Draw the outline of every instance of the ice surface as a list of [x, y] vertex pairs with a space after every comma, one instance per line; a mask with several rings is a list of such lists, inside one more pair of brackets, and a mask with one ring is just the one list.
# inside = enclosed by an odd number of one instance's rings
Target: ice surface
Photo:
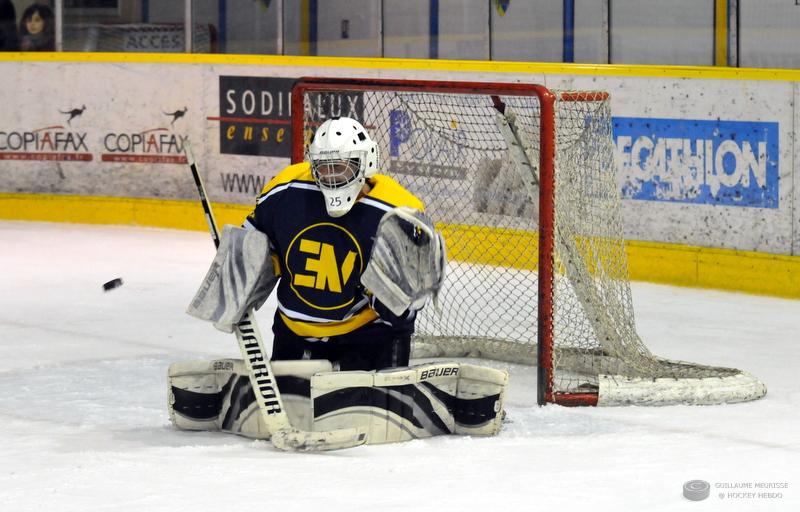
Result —
[[[214, 254], [208, 234], [140, 228], [0, 221], [0, 511], [59, 511], [338, 510], [528, 510], [800, 510], [800, 301], [634, 283], [633, 290], [639, 331], [653, 352], [666, 357], [741, 368], [767, 382], [769, 394], [758, 402], [714, 407], [588, 408], [535, 407], [535, 375], [530, 367], [511, 366], [511, 388], [507, 406], [509, 422], [497, 438], [443, 437], [394, 445], [370, 446], [321, 454], [294, 454], [275, 451], [270, 444], [218, 433], [191, 433], [172, 430], [167, 417], [165, 374], [170, 362], [196, 358], [237, 357], [235, 339], [184, 313]], [[718, 484], [787, 482], [781, 498], [735, 498]], [[701, 504], [682, 497], [682, 484], [695, 478], [711, 482], [711, 497]], [[273, 304], [269, 303], [257, 314], [263, 331], [268, 336]], [[105, 293], [101, 283], [122, 276], [125, 285]]]

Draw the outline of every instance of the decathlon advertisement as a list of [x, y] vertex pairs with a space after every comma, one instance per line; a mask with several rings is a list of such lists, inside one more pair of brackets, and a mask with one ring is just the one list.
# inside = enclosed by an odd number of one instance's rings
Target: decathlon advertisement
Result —
[[[795, 82], [541, 74], [532, 65], [530, 74], [502, 73], [503, 63], [495, 63], [499, 71], [402, 70], [313, 66], [298, 58], [278, 66], [205, 64], [0, 61], [0, 91], [16, 91], [0, 112], [0, 192], [180, 199], [194, 199], [196, 193], [183, 151], [188, 144], [196, 157], [213, 202], [249, 205], [267, 181], [289, 163], [291, 136], [290, 114], [291, 86], [296, 77], [321, 75], [487, 81], [524, 81], [543, 84], [552, 89], [602, 89], [611, 93], [614, 145], [627, 239], [789, 254], [800, 252], [800, 216], [793, 212], [800, 199], [800, 179], [795, 172], [795, 144], [797, 86]], [[416, 155], [413, 161], [399, 161], [391, 155], [413, 133], [406, 131], [402, 111], [383, 112], [392, 128], [392, 147], [386, 148], [384, 164], [399, 172], [459, 178], [462, 169], [438, 166], [435, 155]], [[364, 121], [364, 99], [360, 94], [346, 94], [312, 104], [309, 114], [314, 122], [345, 115]], [[466, 199], [480, 201], [480, 190]], [[448, 148], [426, 148], [433, 153]]]
[[676, 202], [777, 209], [779, 205], [779, 123], [615, 117], [613, 132], [619, 159], [622, 182], [622, 197], [635, 200]]

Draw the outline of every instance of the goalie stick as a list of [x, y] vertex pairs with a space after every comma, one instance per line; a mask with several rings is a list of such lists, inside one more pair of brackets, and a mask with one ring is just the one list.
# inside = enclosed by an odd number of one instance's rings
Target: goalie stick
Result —
[[[340, 449], [358, 446], [366, 442], [366, 431], [362, 428], [350, 428], [317, 432], [300, 430], [292, 427], [284, 407], [264, 345], [251, 307], [233, 329], [245, 364], [263, 422], [269, 431], [273, 445], [281, 450], [320, 451]], [[187, 139], [184, 145], [184, 151], [198, 191], [212, 238], [216, 248], [220, 245], [219, 233], [204, 186]]]

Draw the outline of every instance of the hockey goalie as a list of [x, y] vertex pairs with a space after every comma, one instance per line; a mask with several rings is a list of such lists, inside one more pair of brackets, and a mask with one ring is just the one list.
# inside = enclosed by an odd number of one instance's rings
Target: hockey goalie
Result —
[[[435, 299], [443, 284], [446, 262], [444, 239], [423, 211], [423, 203], [393, 179], [379, 173], [379, 148], [359, 121], [344, 117], [327, 120], [317, 130], [308, 149], [305, 162], [287, 167], [266, 185], [242, 228], [226, 225], [213, 263], [187, 312], [239, 337], [244, 358], [174, 363], [168, 371], [169, 415], [175, 427], [190, 430], [217, 430], [261, 439], [305, 435], [295, 446], [308, 444], [315, 438], [308, 432], [358, 431], [360, 442], [350, 444], [395, 442], [444, 434], [495, 435], [499, 430], [508, 375], [503, 371], [462, 363], [432, 363], [409, 366], [410, 344], [417, 312]], [[270, 358], [247, 340], [259, 333], [242, 325], [250, 310], [260, 308], [274, 288], [278, 304], [272, 327], [274, 339]], [[284, 417], [292, 429], [275, 429], [276, 416]]]

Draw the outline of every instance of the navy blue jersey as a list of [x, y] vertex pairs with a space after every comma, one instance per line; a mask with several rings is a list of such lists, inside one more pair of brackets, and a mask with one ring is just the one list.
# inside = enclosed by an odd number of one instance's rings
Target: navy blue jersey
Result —
[[286, 168], [266, 185], [258, 199], [256, 209], [248, 216], [245, 226], [257, 228], [269, 237], [276, 267], [281, 276], [277, 289], [278, 313], [288, 328], [298, 336], [321, 338], [346, 334], [375, 321], [396, 322], [397, 318], [390, 318], [360, 283], [360, 277], [366, 268], [379, 222], [386, 212], [397, 206], [408, 206], [422, 210], [423, 203], [390, 177], [379, 175], [370, 178], [371, 191], [356, 202], [348, 213], [338, 218], [330, 217], [326, 211], [323, 194], [314, 181], [308, 163], [300, 163]]

